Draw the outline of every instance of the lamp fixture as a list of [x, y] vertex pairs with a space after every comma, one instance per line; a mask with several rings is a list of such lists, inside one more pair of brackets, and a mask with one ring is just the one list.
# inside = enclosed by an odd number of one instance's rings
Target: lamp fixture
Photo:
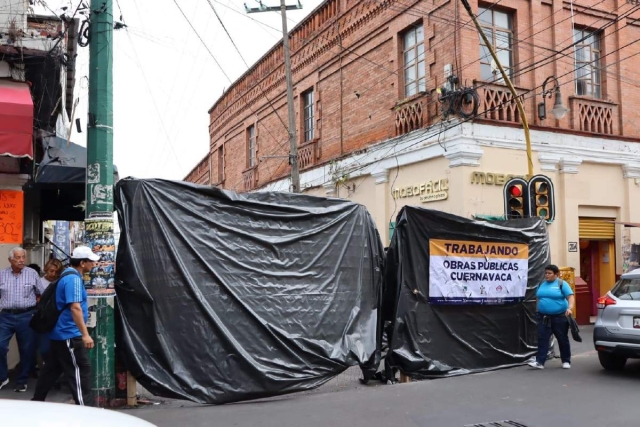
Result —
[[[542, 86], [542, 95], [543, 101], [538, 104], [538, 115], [541, 121], [546, 118], [546, 98], [552, 98], [552, 92], [555, 96], [555, 101], [554, 106], [551, 112], [556, 119], [559, 120], [563, 118], [570, 110], [564, 106], [562, 101], [562, 97], [558, 80], [555, 76], [548, 76], [545, 80]], [[550, 80], [554, 80], [555, 86], [549, 89], [545, 89]]]

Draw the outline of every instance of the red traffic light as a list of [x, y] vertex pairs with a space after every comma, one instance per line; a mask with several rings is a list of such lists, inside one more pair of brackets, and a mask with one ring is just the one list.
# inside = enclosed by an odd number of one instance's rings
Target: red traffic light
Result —
[[513, 185], [509, 187], [508, 191], [511, 196], [516, 197], [520, 197], [524, 194], [520, 185]]

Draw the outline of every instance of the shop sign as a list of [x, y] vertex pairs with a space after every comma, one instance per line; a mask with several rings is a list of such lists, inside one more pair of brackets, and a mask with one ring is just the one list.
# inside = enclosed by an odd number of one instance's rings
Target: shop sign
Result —
[[448, 179], [442, 179], [440, 180], [426, 181], [426, 182], [398, 188], [394, 188], [392, 192], [393, 199], [415, 197], [419, 197], [420, 201], [424, 203], [444, 200], [448, 198]]
[[430, 239], [429, 244], [430, 259], [429, 270], [429, 302], [435, 304], [503, 304], [522, 300], [526, 294], [528, 275], [528, 245], [519, 243], [463, 241]]
[[490, 185], [494, 185], [503, 186], [506, 182], [515, 177], [525, 178], [523, 175], [519, 175], [498, 173], [472, 172], [471, 177], [471, 184]]
[[24, 195], [22, 191], [8, 190], [0, 190], [0, 244], [21, 244], [23, 237], [24, 199]]

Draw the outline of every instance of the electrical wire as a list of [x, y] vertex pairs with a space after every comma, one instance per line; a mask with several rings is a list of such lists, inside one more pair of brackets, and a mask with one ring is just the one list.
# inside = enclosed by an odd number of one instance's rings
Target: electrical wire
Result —
[[[222, 73], [229, 81], [233, 83], [229, 76], [226, 73], [207, 45], [197, 31], [178, 3], [177, 0], [173, 0], [180, 12], [191, 28], [208, 52]], [[246, 94], [242, 94], [241, 96], [244, 100], [246, 104], [254, 115], [257, 115], [253, 108], [251, 106], [250, 102], [247, 102], [246, 98]], [[270, 129], [263, 124], [263, 126], [267, 133], [273, 138], [276, 143], [278, 143], [278, 141], [272, 133]], [[288, 133], [288, 127], [285, 126], [285, 128]], [[282, 146], [283, 142], [278, 145]], [[272, 108], [275, 109], [271, 103]]]
[[[208, 3], [222, 27], [227, 35], [236, 51], [247, 68], [249, 68], [249, 66], [226, 27], [217, 12], [211, 0], [207, 0]], [[271, 107], [274, 113], [288, 132], [290, 132], [287, 125], [273, 105], [272, 101], [268, 98], [261, 85], [257, 84], [256, 86], [260, 91], [262, 95], [266, 100]]]
[[[566, 47], [568, 48], [564, 48], [566, 49], [572, 47], [570, 46]], [[556, 13], [557, 13], [557, 12], [556, 11]], [[554, 12], [554, 14], [555, 14], [555, 13]], [[534, 23], [534, 25], [535, 25], [535, 24]], [[556, 53], [557, 55], [557, 52]], [[382, 68], [382, 67], [381, 66], [381, 68]]]

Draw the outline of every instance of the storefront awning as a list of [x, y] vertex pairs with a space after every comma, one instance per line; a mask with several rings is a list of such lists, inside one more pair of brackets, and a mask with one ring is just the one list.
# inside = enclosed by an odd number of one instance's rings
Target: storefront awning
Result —
[[[44, 155], [39, 165], [35, 178], [35, 182], [39, 184], [81, 184], [84, 186], [86, 179], [86, 175], [87, 155], [86, 148], [72, 142], [67, 143], [66, 139], [61, 138], [54, 136], [43, 137], [42, 147], [43, 145]], [[118, 180], [118, 175], [117, 168], [114, 164], [114, 185]]]
[[9, 156], [19, 158], [27, 157], [33, 160], [33, 146], [32, 142], [33, 120], [34, 109], [29, 86], [25, 83], [6, 80], [0, 80], [0, 156]]
[[[39, 191], [41, 206], [40, 215], [42, 220], [55, 220], [78, 221], [84, 220], [85, 214], [84, 210], [87, 155], [86, 148], [62, 138], [54, 136], [43, 137], [42, 144], [44, 155], [40, 162], [34, 179], [35, 183], [34, 189]], [[114, 164], [114, 184], [119, 180], [116, 166]]]

